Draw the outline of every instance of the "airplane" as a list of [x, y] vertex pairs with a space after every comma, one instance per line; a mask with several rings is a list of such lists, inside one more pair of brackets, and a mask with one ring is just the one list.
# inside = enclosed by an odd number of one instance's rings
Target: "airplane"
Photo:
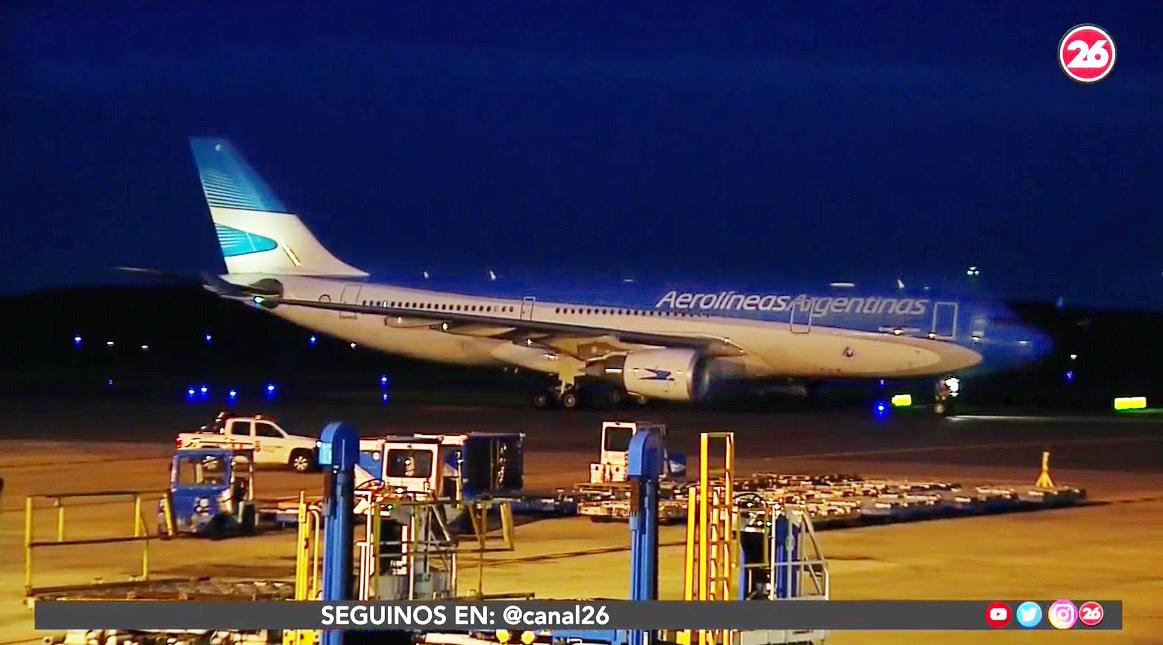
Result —
[[731, 384], [937, 377], [939, 383], [988, 359], [1009, 363], [1032, 359], [1044, 353], [1048, 340], [997, 302], [940, 297], [927, 291], [879, 294], [856, 292], [851, 284], [836, 284], [824, 292], [766, 287], [732, 289], [662, 285], [656, 289], [637, 283], [595, 288], [590, 296], [561, 296], [537, 286], [508, 294], [496, 280], [471, 293], [371, 282], [368, 273], [334, 256], [277, 196], [226, 138], [191, 138], [191, 148], [228, 273], [202, 276], [205, 287], [221, 296], [246, 303], [311, 330], [383, 352], [454, 365], [497, 366], [536, 371], [552, 377], [554, 385], [533, 395], [534, 406], [577, 408], [582, 387], [605, 387], [612, 401], [621, 399], [699, 402]]

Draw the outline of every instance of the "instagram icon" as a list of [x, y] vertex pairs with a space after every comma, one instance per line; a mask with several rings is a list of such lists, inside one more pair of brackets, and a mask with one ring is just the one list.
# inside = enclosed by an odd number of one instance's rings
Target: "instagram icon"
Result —
[[1078, 616], [1076, 605], [1072, 602], [1068, 600], [1058, 600], [1051, 604], [1047, 612], [1047, 617], [1050, 624], [1057, 629], [1071, 629], [1076, 623]]

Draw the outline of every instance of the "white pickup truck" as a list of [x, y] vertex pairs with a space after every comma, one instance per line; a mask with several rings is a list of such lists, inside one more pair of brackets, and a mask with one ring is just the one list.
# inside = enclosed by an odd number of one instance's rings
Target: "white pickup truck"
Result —
[[178, 449], [189, 448], [227, 447], [253, 450], [255, 465], [272, 465], [289, 467], [297, 472], [309, 472], [316, 469], [316, 438], [294, 435], [282, 429], [274, 420], [260, 415], [246, 416], [235, 416], [225, 413], [220, 413], [211, 427], [204, 426], [200, 432], [179, 433], [176, 441]]

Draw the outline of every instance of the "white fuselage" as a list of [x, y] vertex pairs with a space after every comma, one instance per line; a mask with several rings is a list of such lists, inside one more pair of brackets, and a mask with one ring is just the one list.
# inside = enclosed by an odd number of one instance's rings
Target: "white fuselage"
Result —
[[344, 312], [297, 306], [276, 306], [272, 313], [298, 325], [384, 352], [444, 363], [484, 366], [516, 366], [553, 374], [580, 369], [585, 361], [569, 354], [491, 337], [505, 329], [504, 323], [467, 325], [445, 330], [432, 317], [442, 311], [516, 321], [535, 321], [601, 329], [721, 340], [744, 350], [739, 357], [727, 359], [735, 365], [734, 375], [744, 378], [789, 377], [811, 379], [875, 377], [912, 377], [949, 373], [980, 363], [980, 354], [956, 343], [874, 332], [816, 326], [800, 332], [784, 322], [573, 303], [540, 301], [531, 296], [519, 299], [474, 296], [328, 278], [229, 274], [222, 277], [237, 284], [251, 284], [264, 277], [275, 277], [284, 287], [284, 299], [323, 301], [424, 312], [424, 317]]

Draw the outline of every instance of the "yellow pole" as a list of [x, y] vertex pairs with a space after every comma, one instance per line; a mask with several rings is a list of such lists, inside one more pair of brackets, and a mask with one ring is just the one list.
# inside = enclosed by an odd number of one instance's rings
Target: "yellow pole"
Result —
[[1039, 489], [1053, 489], [1055, 486], [1050, 474], [1049, 462], [1050, 456], [1050, 451], [1043, 451], [1042, 455], [1041, 472], [1035, 483], [1035, 487]]
[[166, 531], [168, 537], [175, 537], [175, 521], [173, 512], [172, 495], [168, 490], [162, 495], [163, 518]]
[[733, 519], [733, 477], [734, 455], [734, 433], [726, 433], [725, 438], [725, 489], [722, 509], [725, 534], [723, 538], [723, 562], [725, 569], [725, 575], [723, 600], [730, 600], [737, 564], [734, 557], [733, 544], [734, 540]]
[[308, 512], [312, 518], [313, 536], [311, 551], [312, 568], [311, 579], [311, 584], [309, 588], [311, 600], [316, 600], [321, 598], [321, 578], [322, 516], [321, 511], [313, 509]]
[[369, 599], [377, 601], [379, 591], [378, 586], [380, 575], [380, 553], [382, 518], [380, 497], [373, 494], [370, 499], [375, 503], [370, 505], [367, 521], [370, 525], [370, 543], [368, 548], [371, 561], [369, 571], [371, 578], [368, 583], [369, 593]]
[[700, 482], [699, 487], [701, 493], [699, 497], [699, 570], [700, 588], [698, 598], [701, 602], [707, 600], [707, 591], [705, 582], [707, 579], [709, 526], [708, 527], [709, 475], [708, 455], [709, 451], [709, 435], [705, 433], [700, 436]]
[[64, 542], [65, 526], [65, 511], [63, 501], [60, 497], [54, 498], [54, 505], [57, 509], [57, 542]]
[[30, 596], [32, 588], [33, 564], [32, 548], [33, 514], [33, 496], [26, 497], [25, 514], [25, 537], [24, 541], [25, 553], [25, 594]]
[[308, 600], [308, 581], [310, 566], [309, 555], [308, 532], [309, 528], [304, 495], [301, 491], [298, 504], [298, 522], [295, 554], [296, 558], [295, 593], [295, 600]]
[[144, 519], [142, 515], [141, 493], [134, 493], [134, 537], [141, 537], [145, 536], [147, 538], [144, 542], [142, 554], [142, 572], [141, 576], [143, 580], [148, 580], [149, 564], [149, 542], [144, 525]]
[[684, 592], [683, 599], [689, 601], [694, 599], [694, 575], [696, 564], [694, 560], [695, 554], [695, 548], [697, 512], [696, 488], [692, 487], [688, 489], [687, 523], [685, 553], [684, 582]]
[[486, 545], [487, 517], [487, 500], [481, 507], [481, 521], [478, 527], [478, 574], [477, 595], [483, 598], [483, 582], [484, 562]]
[[140, 537], [141, 525], [141, 498], [139, 493], [133, 493], [134, 503], [134, 516], [133, 537]]

